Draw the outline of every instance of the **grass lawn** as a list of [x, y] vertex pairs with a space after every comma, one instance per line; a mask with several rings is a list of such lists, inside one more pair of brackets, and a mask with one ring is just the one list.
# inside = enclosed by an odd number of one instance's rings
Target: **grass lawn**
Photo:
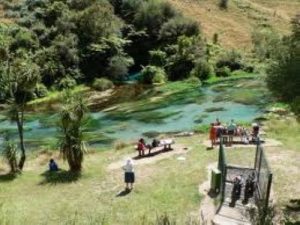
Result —
[[[57, 177], [51, 177], [42, 174], [47, 168], [47, 161], [51, 154], [41, 153], [31, 157], [28, 161], [25, 171], [22, 175], [14, 179], [4, 175], [0, 175], [0, 224], [144, 224], [154, 224], [158, 217], [166, 215], [181, 224], [188, 220], [198, 221], [198, 213], [201, 197], [198, 192], [198, 187], [206, 178], [206, 168], [209, 163], [217, 160], [217, 151], [207, 151], [200, 141], [205, 136], [193, 136], [195, 137], [177, 139], [177, 143], [183, 146], [191, 146], [185, 156], [186, 161], [179, 161], [176, 156], [161, 160], [155, 163], [136, 166], [137, 182], [133, 192], [123, 197], [115, 197], [124, 188], [122, 169], [112, 170], [106, 169], [110, 163], [123, 158], [132, 149], [113, 150], [87, 154], [84, 164], [84, 170], [81, 177], [69, 177], [63, 172]], [[59, 164], [66, 170], [68, 166], [58, 159]], [[242, 151], [235, 151], [234, 155], [241, 157]]]
[[[136, 173], [137, 181], [134, 190], [126, 196], [120, 197], [115, 196], [124, 189], [123, 178], [123, 173], [121, 169], [112, 170], [108, 169], [109, 164], [125, 158], [127, 154], [132, 151], [131, 147], [118, 150], [106, 150], [91, 152], [85, 157], [84, 170], [81, 177], [70, 176], [64, 170], [56, 176], [50, 176], [44, 172], [47, 168], [48, 159], [58, 154], [49, 152], [35, 153], [30, 156], [23, 174], [15, 178], [7, 176], [4, 163], [0, 163], [0, 205], [0, 224], [6, 225], [17, 224], [109, 224], [117, 225], [132, 224], [159, 224], [156, 219], [166, 215], [179, 224], [185, 224], [186, 221], [198, 221], [200, 201], [204, 197], [199, 195], [198, 190], [199, 185], [206, 180], [207, 171], [206, 167], [217, 160], [217, 150], [207, 151], [201, 143], [208, 135], [196, 135], [192, 137], [177, 138], [176, 143], [183, 147], [190, 148], [183, 156], [187, 159], [183, 161], [178, 160], [176, 155], [148, 164], [140, 164], [136, 166]], [[288, 200], [299, 196], [299, 148], [299, 137], [291, 138], [288, 133], [299, 129], [299, 124], [290, 127], [283, 121], [268, 122], [266, 129], [270, 137], [278, 138], [284, 143], [286, 147], [270, 148], [266, 149], [274, 176], [274, 197], [283, 208]], [[254, 148], [227, 150], [227, 161], [233, 164], [240, 164], [251, 167]], [[67, 164], [58, 159], [58, 163], [63, 169], [67, 169]], [[281, 133], [274, 132], [273, 126], [282, 131]]]

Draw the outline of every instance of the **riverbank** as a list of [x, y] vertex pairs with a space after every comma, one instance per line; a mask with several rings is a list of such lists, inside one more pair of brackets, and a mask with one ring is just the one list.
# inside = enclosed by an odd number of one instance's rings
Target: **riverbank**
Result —
[[[260, 116], [269, 101], [269, 95], [262, 80], [252, 74], [252, 78], [247, 76], [240, 76], [218, 80], [223, 83], [215, 82], [214, 84], [202, 86], [189, 80], [178, 82], [173, 82], [158, 86], [145, 86], [137, 84], [123, 85], [104, 92], [98, 92], [83, 86], [76, 87], [71, 93], [83, 95], [91, 111], [86, 119], [83, 127], [85, 140], [93, 148], [98, 148], [111, 146], [118, 142], [135, 142], [138, 137], [153, 138], [159, 134], [197, 131], [207, 129], [207, 125], [218, 118], [227, 123], [234, 118], [239, 124], [250, 123], [255, 119]], [[58, 113], [61, 103], [62, 93], [54, 92], [45, 97], [29, 103], [28, 109], [25, 115], [25, 143], [31, 149], [52, 149], [56, 147], [58, 133], [57, 122], [59, 117]], [[16, 125], [6, 120], [4, 116], [0, 117], [0, 133], [10, 132], [16, 138]]]
[[[122, 169], [115, 167], [109, 170], [109, 166], [113, 163], [124, 160], [134, 151], [132, 145], [118, 150], [110, 149], [100, 152], [91, 152], [85, 157], [83, 174], [79, 177], [71, 176], [65, 171], [56, 176], [49, 176], [46, 172], [48, 159], [52, 157], [56, 158], [61, 168], [67, 170], [67, 164], [61, 160], [57, 152], [37, 152], [29, 157], [23, 174], [15, 178], [5, 175], [7, 171], [2, 161], [0, 168], [0, 198], [2, 203], [0, 207], [0, 224], [107, 224], [155, 224], [158, 218], [166, 216], [172, 220], [176, 220], [178, 224], [188, 221], [199, 221], [199, 205], [203, 198], [198, 192], [198, 186], [207, 179], [206, 165], [217, 161], [217, 150], [207, 151], [202, 143], [207, 138], [207, 134], [176, 138], [177, 147], [173, 151], [179, 151], [179, 154], [173, 154], [151, 163], [136, 163], [137, 181], [134, 190], [130, 193], [122, 197], [115, 197], [124, 189]], [[273, 194], [274, 202], [281, 210], [285, 208], [289, 200], [299, 196], [299, 163], [300, 140], [297, 134], [300, 130], [300, 125], [292, 118], [279, 117], [281, 119], [271, 118], [264, 126], [268, 136], [283, 142], [283, 146], [265, 149], [274, 175]], [[227, 150], [229, 161], [247, 164], [253, 154], [254, 146], [249, 148]]]

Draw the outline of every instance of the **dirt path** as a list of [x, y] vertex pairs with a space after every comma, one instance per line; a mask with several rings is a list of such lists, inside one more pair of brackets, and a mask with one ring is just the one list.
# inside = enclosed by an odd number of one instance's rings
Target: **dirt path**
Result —
[[[127, 159], [129, 158], [133, 159], [134, 163], [136, 166], [140, 165], [153, 164], [161, 160], [172, 157], [172, 156], [176, 155], [180, 156], [181, 155], [185, 155], [189, 150], [189, 149], [180, 144], [175, 144], [173, 145], [173, 149], [172, 151], [162, 152], [158, 154], [155, 154], [155, 151], [153, 156], [147, 156], [143, 158], [140, 158], [136, 159], [137, 154], [136, 152], [134, 153], [123, 156], [122, 159], [120, 159], [117, 161], [111, 163], [107, 168], [109, 171], [118, 169], [122, 167]], [[180, 159], [184, 160], [184, 157]]]

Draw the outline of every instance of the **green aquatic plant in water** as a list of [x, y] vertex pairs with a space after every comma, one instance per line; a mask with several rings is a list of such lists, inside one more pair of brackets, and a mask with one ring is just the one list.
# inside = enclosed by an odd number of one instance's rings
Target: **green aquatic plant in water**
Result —
[[223, 107], [209, 107], [211, 108], [206, 108], [204, 111], [208, 113], [211, 112], [225, 111], [227, 110]]

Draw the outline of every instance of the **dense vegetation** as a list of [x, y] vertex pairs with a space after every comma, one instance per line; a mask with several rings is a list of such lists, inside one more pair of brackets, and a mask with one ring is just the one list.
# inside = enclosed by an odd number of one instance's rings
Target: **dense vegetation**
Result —
[[300, 114], [300, 15], [297, 15], [292, 21], [293, 29], [291, 35], [283, 38], [279, 44], [273, 56], [272, 61], [268, 73], [267, 82], [270, 89], [275, 95], [285, 102], [290, 103], [295, 113]]
[[[34, 1], [26, 0], [19, 3], [5, 3], [9, 15], [15, 19], [16, 24], [8, 26], [2, 25], [1, 30], [1, 39], [5, 39], [5, 44], [1, 47], [2, 57], [5, 61], [13, 60], [24, 53], [37, 65], [40, 76], [40, 83], [48, 87], [53, 87], [61, 89], [74, 86], [78, 83], [91, 82], [97, 78], [105, 77], [114, 81], [121, 79], [131, 70], [140, 70], [141, 65], [147, 65], [150, 57], [149, 51], [168, 47], [168, 56], [173, 56], [175, 62], [170, 62], [169, 71], [180, 70], [179, 66], [187, 61], [192, 69], [195, 62], [191, 59], [183, 59], [178, 46], [183, 43], [185, 38], [190, 42], [189, 37], [201, 41], [198, 23], [184, 17], [169, 4], [163, 1], [154, 0], [144, 1], [139, 0], [131, 1], [96, 1], [92, 0], [84, 1], [77, 0], [69, 1]], [[196, 44], [196, 40], [192, 42], [184, 45]], [[177, 41], [180, 36], [182, 41]], [[189, 46], [181, 46], [188, 48]]]

